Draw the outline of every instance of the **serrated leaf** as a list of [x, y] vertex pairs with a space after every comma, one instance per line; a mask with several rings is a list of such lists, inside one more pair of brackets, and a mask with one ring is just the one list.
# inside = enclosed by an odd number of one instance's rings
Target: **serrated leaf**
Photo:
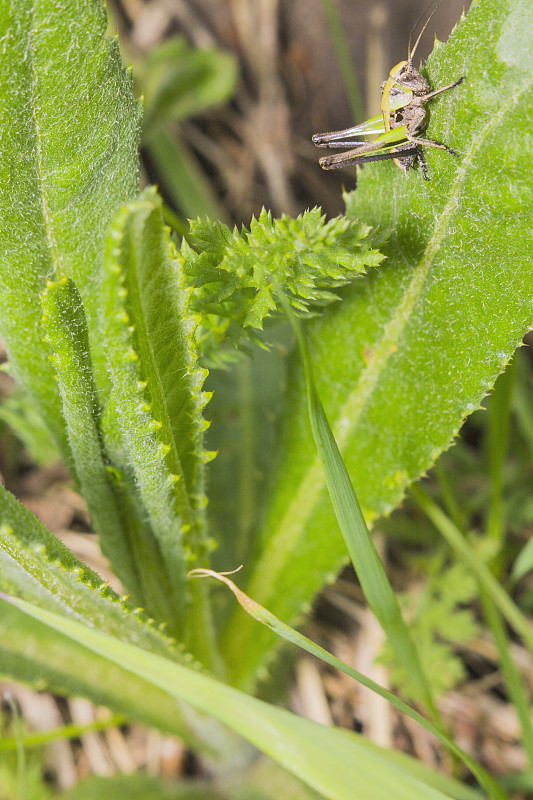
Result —
[[[0, 590], [18, 595], [38, 605], [78, 620], [117, 639], [198, 669], [191, 655], [146, 619], [146, 615], [135, 612], [101, 578], [82, 562], [29, 511], [0, 485]], [[236, 743], [218, 730], [217, 725], [177, 703], [170, 710], [167, 696], [141, 682], [118, 666], [110, 668], [109, 662], [58, 635], [3, 603], [0, 618], [0, 674], [60, 693], [79, 693], [131, 717], [133, 707], [136, 717], [182, 737], [192, 745], [213, 756], [217, 752], [229, 757]]]
[[[533, 41], [533, 22], [527, 0], [478, 0], [452, 34], [446, 47], [438, 44], [426, 67], [434, 88], [467, 75], [462, 85], [432, 102], [428, 137], [444, 141], [461, 153], [460, 159], [428, 148], [429, 183], [414, 170], [406, 177], [391, 163], [370, 164], [362, 173], [356, 192], [347, 197], [349, 216], [357, 216], [389, 242], [381, 248], [388, 258], [380, 268], [354, 284], [341, 305], [330, 308], [308, 327], [317, 386], [368, 522], [398, 505], [409, 483], [417, 478], [452, 441], [467, 414], [476, 409], [533, 321], [533, 289], [530, 250], [533, 197], [529, 183], [533, 141], [532, 128], [523, 122], [533, 112], [533, 71], [527, 43]], [[296, 370], [289, 399], [290, 417], [284, 442], [284, 460], [263, 534], [264, 549], [257, 561], [248, 565], [247, 593], [284, 620], [295, 620], [326, 579], [336, 573], [346, 554], [324, 490], [324, 480], [309, 434], [300, 373]], [[234, 617], [226, 633], [227, 649], [240, 655], [233, 674], [239, 685], [247, 685], [273, 644], [271, 633], [258, 634], [247, 621]]]
[[[182, 634], [187, 627], [193, 637], [196, 622], [184, 620], [189, 590], [185, 577], [187, 566], [205, 557], [207, 545], [204, 529], [204, 463], [207, 457], [203, 447], [203, 432], [206, 426], [202, 413], [208, 396], [201, 390], [206, 371], [197, 366], [193, 339], [195, 322], [188, 309], [183, 277], [161, 218], [160, 201], [153, 190], [149, 190], [119, 212], [109, 233], [102, 296], [102, 324], [112, 388], [103, 431], [114, 466], [122, 475], [131, 477], [138, 491], [140, 520], [146, 515], [149, 522], [144, 535], [158, 547], [162, 555], [159, 580], [165, 577], [174, 628]], [[206, 628], [196, 632], [200, 640], [207, 641]], [[201, 596], [194, 599], [203, 606]]]
[[186, 663], [192, 663], [191, 656], [133, 612], [103, 580], [81, 561], [26, 508], [13, 497], [5, 488], [0, 486], [0, 586], [2, 591], [15, 593], [41, 606], [76, 618], [113, 636]]
[[98, 0], [80, 0], [75, 4], [52, 3], [47, 0], [2, 0], [0, 7], [0, 138], [3, 144], [0, 165], [0, 327], [17, 379], [23, 384], [67, 456], [68, 450], [58, 395], [45, 349], [40, 340], [40, 295], [47, 279], [67, 274], [78, 283], [92, 324], [96, 322], [96, 288], [103, 255], [103, 236], [108, 222], [117, 208], [136, 193], [138, 180], [137, 145], [138, 112], [131, 93], [131, 75], [122, 68], [117, 42], [105, 37], [106, 13]]
[[103, 446], [99, 422], [101, 410], [98, 402], [90, 353], [88, 331], [81, 297], [74, 283], [70, 279], [64, 278], [56, 282], [50, 282], [42, 297], [43, 318], [42, 323], [46, 336], [45, 341], [50, 347], [50, 359], [54, 366], [62, 402], [62, 406], [73, 463], [72, 467], [82, 493], [88, 505], [94, 527], [99, 536], [102, 549], [113, 565], [118, 576], [139, 601], [143, 598], [138, 564], [136, 564], [128, 530], [128, 522], [120, 512], [120, 498], [108, 467], [108, 460]]

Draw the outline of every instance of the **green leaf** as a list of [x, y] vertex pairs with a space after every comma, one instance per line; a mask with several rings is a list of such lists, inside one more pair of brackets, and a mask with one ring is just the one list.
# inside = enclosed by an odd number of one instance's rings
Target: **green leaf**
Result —
[[[284, 353], [290, 345], [292, 333], [284, 320], [275, 331], [271, 329], [266, 335], [272, 335], [278, 346], [269, 350], [257, 348], [253, 358], [240, 356], [236, 363], [225, 369], [215, 369], [210, 372], [206, 386], [214, 393], [209, 405], [209, 412], [212, 422], [206, 436], [208, 447], [217, 451], [217, 457], [209, 466], [209, 504], [207, 509], [211, 534], [218, 544], [211, 558], [215, 569], [222, 571], [247, 561], [253, 548], [264, 497], [268, 490], [276, 464], [275, 458], [276, 426], [283, 403], [286, 384], [286, 359]], [[222, 602], [229, 597], [223, 592]], [[221, 602], [216, 602], [217, 613]]]
[[[440, 697], [464, 679], [466, 671], [463, 661], [457, 651], [457, 645], [479, 635], [480, 626], [477, 620], [475, 607], [479, 596], [479, 588], [476, 579], [464, 564], [454, 562], [449, 568], [442, 557], [433, 553], [426, 558], [415, 557], [417, 574], [423, 575], [427, 582], [422, 593], [414, 592], [400, 593], [399, 598], [404, 615], [409, 621], [409, 627], [435, 697]], [[393, 686], [401, 688], [401, 693], [407, 698], [416, 698], [416, 688], [412, 673], [402, 668], [388, 642], [379, 659], [390, 668], [390, 679]]]
[[112, 798], [118, 800], [226, 800], [226, 797], [216, 791], [207, 782], [187, 781], [177, 784], [152, 775], [139, 773], [130, 775], [116, 775], [109, 777], [92, 776], [76, 785], [60, 796], [66, 800], [103, 800], [103, 798]]
[[99, 422], [101, 410], [98, 404], [89, 347], [88, 331], [81, 296], [71, 279], [64, 278], [56, 283], [50, 282], [42, 297], [43, 318], [42, 323], [51, 352], [50, 359], [54, 366], [63, 406], [63, 411], [74, 469], [81, 491], [88, 505], [94, 527], [99, 536], [103, 552], [111, 561], [119, 578], [139, 598], [143, 597], [139, 569], [134, 560], [126, 522], [120, 515], [120, 497], [112, 483], [113, 479], [108, 469], [107, 457], [102, 443]]
[[[138, 608], [135, 612], [97, 575], [82, 562], [31, 513], [6, 490], [0, 486], [0, 590], [17, 594], [42, 607], [79, 620], [108, 635], [166, 657], [199, 668], [190, 654], [150, 623]], [[216, 724], [176, 704], [168, 720], [168, 697], [121, 669], [110, 665], [100, 657], [72, 643], [3, 603], [0, 618], [0, 673], [62, 694], [69, 693], [81, 694], [131, 717], [132, 708], [136, 708], [136, 716], [145, 722], [181, 736], [193, 746], [212, 756], [217, 753], [231, 759], [236, 742], [218, 729]]]
[[[115, 469], [136, 487], [141, 505], [137, 518], [147, 517], [150, 524], [140, 531], [149, 551], [159, 550], [162, 557], [155, 573], [157, 581], [164, 582], [172, 628], [198, 638], [198, 646], [208, 643], [208, 619], [198, 619], [194, 614], [207, 614], [202, 596], [193, 598], [198, 607], [186, 620], [184, 614], [190, 588], [185, 578], [187, 567], [206, 557], [208, 545], [204, 529], [204, 464], [212, 456], [203, 449], [203, 432], [206, 427], [202, 412], [208, 397], [201, 389], [207, 371], [198, 367], [193, 341], [195, 322], [189, 311], [183, 276], [161, 218], [159, 200], [153, 190], [149, 190], [119, 212], [109, 234], [102, 297], [102, 326], [112, 387], [103, 427], [105, 441]], [[153, 608], [148, 595], [148, 607]]]
[[221, 781], [220, 785], [229, 800], [280, 800], [323, 800], [323, 795], [318, 793], [270, 759], [264, 757], [258, 759], [243, 773], [233, 776]]
[[[216, 762], [235, 758], [236, 744], [233, 738], [213, 720], [197, 715], [164, 692], [132, 674], [119, 665], [112, 664], [105, 658], [90, 651], [0, 600], [0, 636], [2, 643], [0, 650], [0, 675], [32, 686], [40, 690], [48, 690], [60, 695], [87, 696], [95, 705], [103, 705], [123, 715], [129, 720], [133, 717], [143, 723], [180, 737], [192, 747], [201, 751], [208, 761], [212, 759]], [[239, 740], [239, 752], [242, 757], [242, 744]]]
[[95, 720], [85, 724], [68, 724], [37, 732], [26, 733], [18, 739], [15, 735], [10, 738], [3, 737], [0, 741], [0, 752], [15, 752], [20, 745], [26, 750], [33, 749], [39, 749], [53, 742], [81, 737], [87, 733], [98, 732], [123, 725], [126, 719], [120, 714], [115, 714], [103, 719]]
[[402, 767], [389, 763], [386, 751], [368, 745], [364, 739], [350, 732], [319, 725], [242, 693], [209, 677], [114, 639], [72, 620], [63, 618], [19, 599], [10, 598], [9, 602], [27, 614], [115, 664], [121, 665], [134, 675], [205, 712], [209, 713], [258, 747], [329, 800], [353, 800], [353, 790], [356, 785], [359, 800], [388, 800], [393, 796], [399, 800], [443, 800], [447, 796], [411, 775], [405, 761]]
[[[189, 147], [177, 137], [168, 124], [158, 126], [145, 135], [142, 145], [147, 151], [157, 173], [158, 182], [161, 186], [164, 194], [175, 210], [187, 218], [206, 215], [214, 219], [225, 220], [228, 215], [219, 200], [213, 187], [209, 182], [200, 165]], [[182, 227], [178, 232], [182, 235], [188, 230], [188, 223], [183, 220]]]
[[502, 615], [507, 621], [522, 638], [527, 648], [533, 653], [533, 632], [528, 620], [471, 545], [461, 532], [428, 495], [420, 485], [413, 485], [410, 491], [413, 498], [464, 563], [476, 577], [483, 589], [491, 599]]
[[135, 64], [135, 77], [142, 90], [145, 101], [145, 112], [143, 122], [143, 145], [156, 169], [158, 182], [162, 185], [166, 197], [183, 216], [189, 218], [206, 215], [214, 219], [225, 220], [227, 215], [191, 150], [179, 138], [170, 122], [190, 116], [229, 99], [235, 88], [237, 77], [236, 62], [230, 54], [216, 49], [192, 49], [183, 38], [178, 37], [165, 42]]
[[82, 562], [58, 539], [24, 506], [15, 499], [5, 488], [0, 486], [0, 587], [3, 591], [15, 593], [48, 609], [81, 619], [87, 624], [122, 640], [131, 642], [155, 652], [190, 663], [193, 659], [172, 641], [164, 636], [124, 603], [114, 591], [101, 578]]
[[103, 239], [108, 222], [118, 207], [136, 193], [138, 180], [137, 145], [138, 110], [131, 93], [131, 74], [122, 68], [116, 40], [105, 38], [106, 15], [99, 0], [82, 0], [75, 5], [53, 3], [48, 0], [24, 0], [14, 3], [3, 1], [0, 16], [0, 38], [3, 44], [0, 65], [0, 137], [2, 144], [0, 175], [0, 327], [17, 380], [24, 386], [67, 456], [68, 450], [59, 397], [45, 348], [40, 340], [40, 296], [47, 278], [72, 277], [80, 289], [91, 324], [91, 335], [96, 327], [96, 289], [103, 256]]
[[[428, 137], [446, 142], [462, 154], [457, 159], [436, 149], [426, 151], [431, 180], [425, 183], [415, 170], [405, 176], [391, 163], [371, 164], [362, 171], [356, 192], [347, 196], [348, 215], [366, 221], [387, 244], [381, 247], [388, 260], [346, 291], [343, 303], [329, 308], [307, 327], [317, 387], [368, 523], [399, 504], [408, 485], [429, 467], [441, 451], [449, 446], [466, 416], [479, 405], [533, 321], [533, 289], [530, 252], [533, 194], [530, 187], [533, 129], [524, 123], [533, 108], [533, 71], [527, 43], [533, 39], [531, 10], [528, 0], [485, 0], [473, 4], [467, 17], [454, 30], [447, 45], [438, 44], [426, 67], [432, 86], [439, 87], [466, 74], [463, 84], [431, 102]], [[294, 622], [324, 582], [333, 576], [346, 558], [344, 544], [335, 523], [309, 429], [301, 373], [296, 369], [291, 384], [283, 446], [284, 458], [262, 534], [263, 547], [259, 556], [247, 565], [247, 593], [282, 619]], [[249, 686], [275, 641], [269, 631], [259, 634], [248, 621], [233, 616], [224, 636], [229, 651], [239, 654], [231, 670], [238, 685]]]
[[297, 338], [305, 372], [309, 417], [315, 443], [324, 473], [328, 492], [353, 566], [369, 606], [382, 627], [389, 642], [403, 668], [412, 676], [417, 689], [418, 696], [434, 719], [438, 721], [438, 713], [431, 694], [429, 680], [423, 669], [414, 641], [402, 617], [398, 601], [386, 573], [363, 516], [345, 465], [343, 461], [316, 389], [308, 349], [302, 330], [294, 316], [286, 298], [280, 294], [280, 299], [290, 320]]
[[[445, 733], [442, 728], [427, 719], [392, 693], [336, 657], [280, 620], [241, 591], [224, 573], [218, 574], [211, 570], [199, 570], [195, 573], [200, 577], [210, 576], [222, 582], [228, 586], [243, 609], [253, 618], [270, 629], [282, 638], [339, 670], [386, 700], [399, 711], [414, 720], [431, 733], [454, 754], [464, 762], [490, 796], [502, 798], [502, 793], [492, 777]], [[414, 668], [420, 670], [415, 661]]]
[[322, 800], [323, 796], [314, 792], [268, 759], [261, 759], [258, 765], [244, 781], [236, 777], [230, 781], [220, 782], [192, 780], [183, 780], [178, 783], [163, 780], [157, 777], [139, 773], [131, 775], [117, 775], [105, 778], [94, 776], [81, 782], [59, 798], [65, 800], [101, 800], [105, 797], [111, 797], [115, 800], [281, 800]]

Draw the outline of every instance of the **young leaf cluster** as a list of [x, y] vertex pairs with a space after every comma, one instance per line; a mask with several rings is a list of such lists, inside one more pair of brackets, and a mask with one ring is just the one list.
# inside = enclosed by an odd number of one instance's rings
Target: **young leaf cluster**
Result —
[[285, 215], [274, 220], [270, 212], [263, 210], [257, 219], [253, 218], [248, 228], [230, 230], [226, 225], [206, 219], [198, 219], [190, 223], [190, 231], [180, 248], [186, 280], [193, 288], [191, 306], [201, 317], [199, 338], [204, 341], [204, 352], [211, 345], [227, 340], [235, 344], [245, 335], [259, 342], [252, 329], [261, 330], [268, 315], [279, 309], [275, 294], [276, 287], [282, 290], [297, 311], [308, 313], [339, 298], [334, 291], [365, 271], [367, 267], [379, 265], [384, 257], [365, 241], [369, 227], [341, 216], [327, 221], [317, 207], [292, 219]]

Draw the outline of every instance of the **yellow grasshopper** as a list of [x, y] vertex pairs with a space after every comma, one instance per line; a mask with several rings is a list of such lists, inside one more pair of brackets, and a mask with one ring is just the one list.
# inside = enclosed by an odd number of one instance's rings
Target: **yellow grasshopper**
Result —
[[[427, 169], [422, 147], [433, 147], [445, 150], [455, 156], [459, 155], [448, 145], [421, 137], [427, 125], [426, 103], [436, 96], [455, 87], [463, 81], [464, 76], [452, 83], [433, 91], [429, 83], [411, 63], [421, 38], [431, 18], [443, 0], [433, 9], [411, 50], [411, 38], [408, 47], [408, 58], [392, 68], [387, 79], [382, 85], [381, 114], [358, 125], [339, 131], [316, 134], [311, 138], [316, 146], [330, 148], [352, 148], [345, 152], [320, 158], [319, 165], [326, 170], [355, 165], [362, 165], [368, 162], [393, 159], [396, 165], [406, 173], [416, 162], [420, 163], [424, 177], [428, 181]], [[349, 140], [375, 134], [376, 138], [371, 141], [355, 142]]]

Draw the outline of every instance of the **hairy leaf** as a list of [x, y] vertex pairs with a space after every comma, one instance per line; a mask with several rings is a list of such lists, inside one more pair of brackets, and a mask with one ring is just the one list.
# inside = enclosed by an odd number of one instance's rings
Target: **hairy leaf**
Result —
[[116, 41], [105, 38], [106, 16], [99, 0], [79, 0], [75, 3], [38, 0], [0, 0], [0, 139], [3, 145], [0, 166], [0, 328], [17, 378], [24, 386], [67, 455], [68, 449], [58, 394], [46, 351], [40, 340], [40, 295], [47, 278], [59, 278], [63, 273], [74, 278], [81, 291], [90, 320], [91, 336], [96, 328], [96, 292], [103, 255], [103, 238], [107, 224], [118, 207], [136, 193], [138, 178], [136, 150], [138, 112], [131, 93], [131, 74], [122, 68]]
[[17, 594], [44, 607], [76, 618], [122, 640], [131, 642], [150, 650], [186, 663], [192, 663], [192, 658], [145, 621], [126, 604], [119, 597], [101, 578], [82, 562], [27, 509], [0, 485], [0, 586], [3, 591]]
[[80, 294], [71, 279], [64, 278], [57, 282], [50, 282], [42, 297], [43, 314], [42, 323], [51, 352], [49, 357], [55, 367], [61, 398], [75, 474], [81, 491], [89, 507], [89, 511], [103, 551], [113, 564], [117, 575], [138, 599], [142, 598], [139, 569], [134, 560], [127, 524], [120, 514], [119, 495], [115, 488], [101, 439], [99, 423], [101, 409], [98, 403], [89, 348], [88, 331]]
[[[184, 613], [188, 592], [185, 576], [187, 565], [205, 557], [207, 546], [203, 523], [204, 491], [204, 463], [211, 457], [203, 448], [203, 431], [207, 424], [201, 415], [208, 396], [201, 390], [206, 371], [197, 366], [193, 341], [195, 323], [188, 309], [183, 277], [161, 218], [159, 201], [154, 191], [149, 190], [119, 212], [109, 234], [102, 297], [102, 323], [112, 387], [104, 422], [104, 438], [120, 480], [130, 478], [138, 492], [141, 519], [146, 515], [149, 524], [143, 528], [148, 550], [158, 548], [162, 556], [156, 577], [165, 583], [172, 615], [173, 628], [182, 632], [185, 625]], [[206, 628], [197, 631], [199, 641], [207, 641]], [[193, 615], [189, 631], [201, 624]], [[194, 599], [203, 606], [201, 596]]]
[[[38, 605], [78, 620], [117, 639], [198, 669], [191, 655], [147, 620], [145, 615], [129, 606], [96, 574], [82, 562], [31, 513], [6, 490], [0, 486], [0, 590], [18, 595]], [[44, 627], [3, 603], [0, 618], [0, 674], [64, 694], [80, 694], [130, 716], [134, 707], [136, 717], [182, 737], [192, 745], [211, 755], [218, 753], [229, 757], [236, 743], [218, 730], [216, 724], [176, 702], [170, 709], [168, 697], [117, 667]]]
[[88, 345], [88, 334], [80, 296], [72, 281], [64, 279], [55, 283], [50, 282], [43, 296], [43, 326], [47, 334], [46, 341], [51, 347], [51, 359], [56, 369], [75, 473], [86, 500], [104, 552], [110, 559], [118, 575], [131, 594], [133, 602], [143, 605], [159, 621], [171, 621], [171, 631], [179, 633], [181, 620], [176, 614], [172, 593], [172, 581], [165, 574], [164, 562], [157, 542], [144, 520], [145, 514], [134, 483], [112, 466], [102, 440], [100, 425], [102, 417], [96, 394]]
[[[357, 191], [347, 197], [348, 213], [372, 225], [377, 237], [386, 238], [384, 266], [353, 284], [342, 302], [308, 325], [317, 386], [368, 522], [398, 505], [408, 484], [428, 469], [440, 452], [449, 446], [466, 416], [479, 405], [533, 321], [533, 285], [530, 252], [533, 194], [529, 185], [533, 145], [532, 126], [523, 123], [533, 115], [533, 71], [527, 43], [533, 41], [533, 20], [528, 0], [478, 0], [452, 34], [446, 46], [438, 44], [426, 67], [432, 85], [436, 88], [466, 75], [462, 85], [432, 101], [428, 137], [447, 142], [460, 153], [459, 159], [438, 150], [426, 150], [431, 180], [425, 183], [415, 170], [405, 176], [391, 163], [370, 164], [362, 173]], [[324, 487], [324, 479], [309, 432], [301, 371], [294, 371], [284, 445], [285, 457], [263, 532], [261, 554], [248, 567], [247, 593], [286, 622], [296, 619], [325, 580], [334, 575], [346, 554]], [[268, 630], [261, 637], [249, 622], [235, 616], [228, 626], [226, 640], [229, 651], [239, 655], [233, 667], [235, 681], [246, 686], [274, 643]]]

